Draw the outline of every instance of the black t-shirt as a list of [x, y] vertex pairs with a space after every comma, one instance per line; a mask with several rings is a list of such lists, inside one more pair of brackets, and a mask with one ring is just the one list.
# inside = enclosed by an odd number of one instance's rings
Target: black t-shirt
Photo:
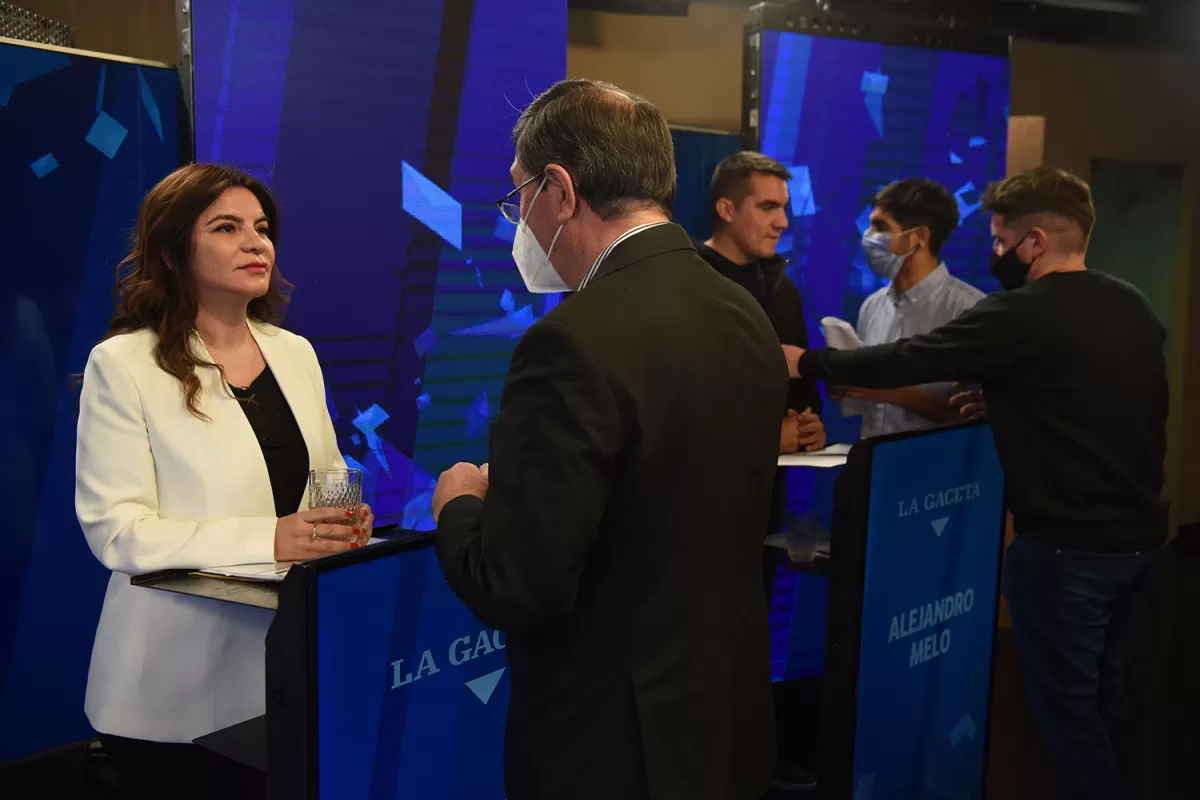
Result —
[[305, 490], [309, 471], [309, 458], [306, 444], [288, 403], [271, 370], [268, 366], [247, 388], [230, 387], [243, 409], [260, 445], [269, 474], [277, 517], [283, 517], [297, 512]]
[[1168, 534], [1163, 496], [1168, 394], [1165, 359], [1165, 330], [1142, 294], [1131, 285], [1099, 272], [1052, 273], [1014, 291], [991, 295], [947, 325], [921, 336], [890, 344], [851, 351], [811, 350], [800, 359], [801, 374], [844, 384], [878, 389], [953, 380], [982, 384], [1017, 532], [1061, 548], [1098, 552], [1128, 552], [1161, 546]]

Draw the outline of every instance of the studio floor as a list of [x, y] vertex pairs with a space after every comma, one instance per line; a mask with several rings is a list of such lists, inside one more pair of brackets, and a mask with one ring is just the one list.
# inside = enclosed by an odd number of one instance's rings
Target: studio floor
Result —
[[[1140, 797], [1144, 800], [1195, 800], [1200, 794], [1200, 727], [1194, 721], [1200, 710], [1200, 625], [1200, 551], [1177, 548], [1166, 561], [1158, 590], [1147, 609], [1134, 648], [1130, 680], [1134, 704], [1134, 722], [1139, 755]], [[1057, 800], [1053, 778], [1025, 698], [1010, 630], [1000, 630], [997, 643], [986, 800]], [[124, 800], [100, 748], [87, 742], [42, 757], [0, 767], [0, 798], [7, 800]], [[813, 795], [773, 792], [766, 800], [782, 800]]]

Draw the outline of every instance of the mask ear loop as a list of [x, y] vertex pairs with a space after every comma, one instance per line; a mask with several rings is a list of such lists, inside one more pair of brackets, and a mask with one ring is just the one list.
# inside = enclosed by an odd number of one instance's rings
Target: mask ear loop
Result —
[[[551, 257], [558, 239], [562, 232], [565, 225], [565, 221], [558, 228], [547, 251], [545, 265], [550, 267], [553, 270], [554, 268], [551, 262]], [[543, 181], [543, 187], [548, 179], [548, 175]]]
[[[902, 254], [903, 259], [911, 256], [921, 249], [921, 245], [919, 241], [908, 253]], [[919, 226], [907, 230], [899, 232], [899, 235], [907, 235], [913, 233]]]

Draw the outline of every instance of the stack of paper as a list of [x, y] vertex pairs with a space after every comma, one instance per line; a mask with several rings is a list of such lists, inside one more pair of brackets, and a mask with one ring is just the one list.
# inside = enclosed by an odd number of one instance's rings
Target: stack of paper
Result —
[[847, 457], [852, 445], [846, 444], [831, 444], [822, 450], [811, 452], [803, 452], [794, 454], [780, 455], [776, 464], [781, 467], [804, 467], [831, 468], [841, 466], [847, 462]]

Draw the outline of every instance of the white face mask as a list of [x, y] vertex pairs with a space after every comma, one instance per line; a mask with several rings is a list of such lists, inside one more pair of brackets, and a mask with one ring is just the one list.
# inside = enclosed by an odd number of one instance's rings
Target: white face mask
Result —
[[[550, 245], [550, 253], [545, 252], [528, 226], [529, 212], [521, 218], [516, 231], [512, 252], [513, 258], [529, 292], [537, 294], [546, 294], [573, 291], [564, 281], [549, 259], [564, 225], [560, 225]], [[543, 178], [529, 207], [530, 214], [542, 191], [547, 179]]]

